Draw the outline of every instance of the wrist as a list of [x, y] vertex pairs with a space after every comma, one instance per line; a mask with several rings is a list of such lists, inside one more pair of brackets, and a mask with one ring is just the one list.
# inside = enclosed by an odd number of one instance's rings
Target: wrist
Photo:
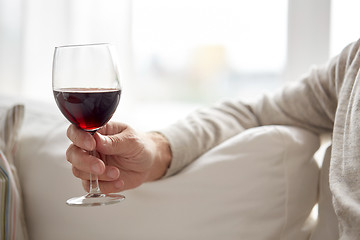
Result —
[[147, 181], [152, 181], [157, 180], [163, 177], [166, 173], [170, 165], [172, 157], [172, 155], [169, 142], [168, 141], [165, 136], [157, 132], [149, 132], [151, 133], [147, 133], [149, 137], [154, 144], [153, 151], [154, 149], [154, 155], [153, 164], [150, 171], [149, 175], [146, 180]]

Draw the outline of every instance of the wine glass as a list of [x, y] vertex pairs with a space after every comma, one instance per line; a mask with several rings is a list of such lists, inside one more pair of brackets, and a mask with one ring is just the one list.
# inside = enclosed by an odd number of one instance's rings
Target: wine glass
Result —
[[[57, 105], [65, 117], [73, 124], [79, 128], [93, 135], [99, 129], [110, 120], [116, 109], [120, 99], [121, 93], [121, 87], [119, 78], [118, 67], [114, 55], [114, 51], [111, 45], [107, 43], [72, 45], [56, 47], [54, 53], [53, 63], [52, 84], [53, 92]], [[66, 201], [67, 204], [73, 206], [95, 206], [111, 204], [119, 202], [125, 199], [123, 195], [115, 193], [109, 194], [105, 194], [101, 193], [98, 182], [98, 177], [90, 174], [90, 189], [89, 193], [83, 196], [71, 198]], [[89, 153], [96, 156], [96, 150]]]

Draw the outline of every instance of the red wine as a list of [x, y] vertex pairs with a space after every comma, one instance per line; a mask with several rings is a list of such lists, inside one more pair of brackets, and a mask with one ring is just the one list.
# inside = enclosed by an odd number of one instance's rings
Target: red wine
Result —
[[120, 100], [121, 90], [115, 89], [80, 88], [79, 89], [71, 88], [61, 88], [53, 91], [56, 102], [63, 115], [72, 123], [83, 130], [90, 131], [95, 131], [108, 122], [114, 113]]

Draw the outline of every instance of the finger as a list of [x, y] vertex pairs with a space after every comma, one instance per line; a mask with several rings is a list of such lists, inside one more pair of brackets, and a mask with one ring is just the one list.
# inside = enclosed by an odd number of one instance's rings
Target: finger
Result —
[[68, 137], [74, 144], [83, 149], [90, 151], [95, 149], [96, 143], [94, 139], [91, 135], [91, 134], [76, 127], [76, 126], [72, 124], [68, 127], [67, 131], [67, 135]]
[[[122, 172], [119, 178], [113, 181], [99, 181], [99, 187], [102, 193], [113, 193], [122, 191], [130, 189], [132, 189], [141, 185], [144, 181], [144, 175], [140, 173], [122, 171]], [[83, 186], [86, 191], [89, 191], [90, 181], [88, 180], [82, 180]]]
[[[123, 180], [119, 179], [118, 180], [112, 181], [111, 182], [99, 181], [99, 187], [102, 193], [113, 193], [123, 191], [125, 185]], [[83, 180], [82, 183], [84, 189], [88, 192], [90, 191], [90, 181], [86, 180]]]
[[100, 159], [96, 157], [91, 155], [86, 151], [78, 147], [73, 144], [71, 144], [67, 150], [66, 153], [66, 157], [69, 162], [77, 169], [84, 172], [90, 173], [90, 172], [94, 174], [99, 175], [103, 174], [105, 170], [105, 166], [104, 162]]
[[125, 156], [129, 154], [134, 156], [143, 151], [145, 146], [144, 141], [133, 129], [127, 127], [123, 132], [113, 135], [103, 135], [97, 132], [94, 136], [96, 143], [96, 149], [97, 151], [107, 155], [121, 155]]
[[[120, 175], [120, 171], [115, 167], [109, 166], [107, 166], [104, 173], [105, 174], [97, 175], [99, 181], [113, 181], [118, 179]], [[90, 180], [90, 174], [87, 172], [82, 171], [74, 167], [73, 166], [72, 171], [74, 176], [83, 180]]]
[[103, 135], [112, 135], [120, 133], [126, 129], [130, 127], [126, 124], [118, 122], [108, 122], [108, 123], [97, 131], [97, 132], [102, 134]]

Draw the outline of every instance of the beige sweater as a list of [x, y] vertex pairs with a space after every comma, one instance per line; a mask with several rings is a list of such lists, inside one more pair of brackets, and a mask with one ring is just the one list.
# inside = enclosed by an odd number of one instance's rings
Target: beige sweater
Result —
[[265, 96], [255, 103], [247, 104], [241, 101], [225, 101], [210, 108], [198, 110], [184, 119], [160, 131], [169, 139], [173, 156], [172, 162], [167, 174], [168, 176], [176, 173], [206, 151], [227, 139], [239, 133], [245, 129], [258, 126], [275, 124], [299, 126], [310, 130], [316, 133], [332, 132], [332, 154], [330, 170], [330, 187], [333, 194], [333, 204], [339, 221], [340, 239], [360, 239], [360, 70], [360, 40], [349, 45], [337, 56], [329, 61], [326, 65], [314, 68], [299, 81], [285, 87], [271, 97]]

